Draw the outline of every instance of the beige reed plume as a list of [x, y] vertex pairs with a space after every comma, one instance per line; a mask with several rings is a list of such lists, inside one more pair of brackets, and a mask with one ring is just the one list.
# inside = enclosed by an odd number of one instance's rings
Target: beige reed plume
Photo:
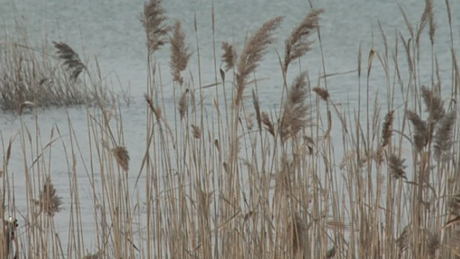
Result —
[[141, 16], [141, 22], [146, 32], [147, 40], [147, 46], [149, 54], [151, 54], [160, 48], [168, 42], [167, 35], [170, 29], [170, 27], [164, 23], [167, 19], [165, 11], [161, 5], [162, 0], [151, 0], [148, 2], [144, 3], [144, 10]]
[[309, 93], [306, 80], [305, 80], [307, 73], [303, 72], [295, 78], [293, 83], [288, 92], [288, 97], [284, 104], [282, 118], [280, 126], [280, 136], [283, 141], [287, 139], [296, 135], [301, 130], [306, 127], [309, 122], [311, 122], [311, 119], [308, 115], [308, 111], [310, 107], [306, 102], [306, 99]]
[[266, 52], [266, 48], [274, 41], [273, 32], [278, 28], [282, 21], [283, 17], [277, 17], [270, 20], [263, 24], [262, 27], [253, 34], [246, 43], [244, 48], [242, 52], [237, 66], [236, 85], [236, 91], [237, 91], [234, 103], [234, 107], [238, 107], [238, 105], [241, 101], [243, 97], [243, 93], [247, 83], [249, 75], [253, 73], [256, 69], [263, 57]]
[[173, 77], [173, 81], [178, 82], [181, 86], [183, 83], [183, 78], [181, 74], [186, 68], [191, 55], [190, 51], [189, 53], [189, 48], [185, 41], [185, 32], [182, 30], [180, 21], [176, 21], [173, 31], [173, 35], [170, 41], [171, 45], [171, 58], [170, 62], [171, 72]]
[[126, 172], [129, 170], [129, 161], [130, 159], [129, 154], [127, 150], [124, 146], [117, 146], [111, 150], [119, 166]]
[[44, 212], [45, 213], [52, 217], [53, 216], [58, 212], [62, 210], [62, 197], [58, 196], [55, 188], [52, 182], [51, 183], [51, 178], [48, 176], [45, 181], [43, 188], [40, 192], [38, 200], [34, 200], [35, 205], [39, 207], [40, 211], [40, 213]]
[[312, 41], [309, 40], [309, 36], [319, 27], [320, 14], [325, 11], [322, 9], [312, 9], [297, 27], [295, 27], [290, 36], [285, 42], [285, 57], [283, 67], [283, 72], [286, 73], [288, 69], [289, 64], [293, 61], [301, 57], [311, 50]]
[[221, 46], [224, 52], [222, 55], [222, 60], [224, 64], [225, 62], [225, 70], [227, 71], [233, 68], [235, 63], [237, 60], [237, 53], [233, 45], [230, 44], [226, 42], [223, 42]]
[[64, 65], [69, 72], [70, 74], [70, 78], [75, 81], [81, 73], [86, 67], [81, 60], [79, 56], [70, 46], [65, 43], [61, 42], [53, 42], [54, 45], [57, 50], [58, 57], [64, 61]]

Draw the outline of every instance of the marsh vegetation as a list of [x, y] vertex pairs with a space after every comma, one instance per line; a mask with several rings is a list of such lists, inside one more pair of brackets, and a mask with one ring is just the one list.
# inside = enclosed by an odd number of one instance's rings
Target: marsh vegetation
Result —
[[[371, 258], [460, 258], [460, 169], [458, 107], [460, 80], [455, 33], [459, 29], [452, 27], [449, 1], [445, 0], [447, 21], [442, 25], [450, 27], [451, 78], [442, 78], [435, 50], [437, 25], [432, 0], [425, 0], [425, 8], [418, 21], [409, 22], [403, 9], [399, 10], [406, 21], [397, 32], [396, 42], [389, 42], [384, 28], [380, 27], [375, 38], [382, 42], [383, 49], [357, 44], [357, 62], [351, 62], [356, 79], [358, 109], [354, 110], [336, 103], [328, 88], [329, 73], [314, 77], [302, 68], [300, 61], [314, 48], [322, 49], [321, 28], [323, 9], [312, 7], [285, 40], [276, 36], [284, 17], [274, 17], [249, 33], [241, 49], [230, 42], [213, 42], [214, 67], [202, 68], [200, 62], [191, 65], [189, 57], [200, 54], [199, 46], [193, 51], [188, 42], [196, 40], [195, 36], [186, 34], [180, 21], [170, 21], [160, 0], [152, 0], [144, 4], [140, 21], [145, 31], [147, 54], [146, 58], [145, 127], [123, 124], [119, 98], [104, 88], [105, 83], [98, 70], [91, 71], [73, 48], [62, 42], [53, 43], [56, 52], [31, 50], [25, 42], [0, 45], [1, 108], [21, 112], [24, 104], [34, 104], [32, 111], [40, 106], [81, 104], [86, 110], [87, 139], [76, 139], [74, 125], [69, 117], [67, 130], [53, 127], [48, 142], [43, 142], [38, 122], [33, 130], [21, 120], [20, 131], [3, 145], [2, 198], [1, 215], [14, 215], [20, 222], [17, 235], [19, 258]], [[280, 87], [279, 109], [268, 109], [260, 104], [259, 93], [264, 91], [257, 70], [275, 40], [284, 41], [284, 50], [278, 50]], [[69, 175], [70, 200], [63, 200], [53, 184], [52, 174], [53, 154], [50, 150], [56, 145], [63, 145]], [[84, 241], [81, 207], [82, 185], [90, 185], [94, 221], [95, 243]], [[135, 148], [144, 150], [141, 164], [132, 164], [126, 143], [131, 139], [123, 133], [126, 127], [137, 127], [146, 134], [145, 142]], [[12, 144], [20, 141], [24, 177], [27, 188], [21, 191], [14, 188], [14, 175], [9, 168]], [[64, 203], [70, 204], [69, 236], [61, 236], [53, 221]], [[383, 70], [385, 93], [372, 95], [369, 82], [376, 70]], [[16, 210], [16, 191], [27, 192], [26, 211]], [[200, 74], [205, 69], [214, 71], [214, 81], [211, 85], [201, 83]], [[164, 87], [172, 87], [174, 104], [166, 103]], [[170, 61], [157, 60], [156, 53], [170, 50]], [[420, 55], [430, 55], [431, 63], [422, 65]], [[198, 75], [191, 75], [190, 66], [198, 66]], [[432, 79], [429, 84], [420, 79], [422, 73]], [[88, 141], [88, 150], [81, 150], [79, 143]], [[172, 79], [172, 85], [163, 85], [166, 76]], [[165, 63], [169, 64], [169, 72], [158, 68]], [[77, 174], [87, 174], [87, 181], [82, 182]], [[61, 141], [65, 134], [70, 140], [70, 145]], [[211, 16], [214, 39], [214, 8]], [[173, 105], [174, 113], [163, 112]], [[334, 127], [340, 135], [331, 136]], [[40, 120], [39, 114], [34, 112], [34, 120]], [[326, 72], [326, 63], [318, 64]], [[422, 44], [422, 39], [428, 39], [429, 44]], [[87, 154], [88, 160], [79, 159]]]

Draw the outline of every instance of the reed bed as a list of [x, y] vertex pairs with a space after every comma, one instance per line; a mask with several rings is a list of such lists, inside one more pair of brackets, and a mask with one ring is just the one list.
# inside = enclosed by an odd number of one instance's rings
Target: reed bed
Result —
[[[336, 105], [336, 97], [328, 90], [327, 75], [311, 81], [308, 71], [300, 71], [294, 78], [289, 76], [296, 60], [304, 58], [312, 48], [321, 48], [321, 16], [327, 10], [312, 8], [285, 39], [285, 49], [279, 57], [282, 94], [278, 111], [261, 105], [258, 94], [263, 88], [258, 86], [257, 69], [275, 39], [283, 17], [275, 17], [251, 32], [240, 52], [230, 42], [214, 43], [214, 58], [222, 61], [223, 69], [214, 65], [215, 81], [211, 86], [192, 80], [188, 67], [202, 64], [189, 64], [191, 55], [200, 55], [199, 44], [193, 52], [188, 43], [192, 37], [182, 30], [180, 21], [170, 22], [160, 0], [152, 0], [144, 4], [141, 21], [146, 33], [147, 86], [145, 92], [146, 140], [136, 148], [143, 149], [142, 163], [130, 164], [130, 153], [126, 146], [129, 136], [125, 136], [121, 110], [116, 99], [99, 98], [96, 106], [86, 106], [88, 131], [86, 140], [76, 139], [72, 120], [69, 116], [67, 129], [52, 127], [49, 140], [44, 141], [37, 123], [33, 130], [22, 121], [18, 135], [5, 144], [2, 174], [3, 194], [0, 215], [15, 215], [21, 225], [16, 236], [18, 258], [397, 258], [460, 258], [460, 170], [458, 105], [460, 78], [453, 35], [451, 33], [452, 80], [441, 80], [435, 52], [436, 30], [432, 1], [426, 0], [426, 7], [415, 27], [405, 16], [405, 30], [400, 29], [393, 48], [389, 47], [384, 28], [380, 28], [380, 37], [384, 46], [382, 50], [368, 46], [359, 47], [355, 86], [359, 87], [358, 106], [354, 110]], [[13, 141], [20, 142], [26, 188], [26, 211], [16, 210], [14, 175], [8, 168]], [[53, 159], [52, 147], [61, 145], [67, 159], [70, 199], [65, 200], [56, 192], [51, 175]], [[93, 201], [95, 241], [90, 244], [84, 238], [85, 227], [82, 223], [81, 184], [89, 184]], [[54, 220], [64, 203], [70, 204], [69, 237], [59, 236]], [[370, 80], [377, 69], [382, 69], [386, 76], [386, 95], [371, 96]], [[163, 61], [155, 59], [157, 51], [168, 51], [172, 51], [169, 63], [173, 85], [164, 85], [160, 65]], [[62, 57], [70, 67], [79, 60], [63, 45], [57, 45]], [[432, 54], [431, 71], [422, 71], [421, 53]], [[164, 101], [164, 87], [174, 87], [174, 107]], [[86, 68], [83, 63], [71, 71], [70, 79], [78, 77]], [[423, 37], [428, 37], [431, 44], [426, 52], [420, 43]], [[422, 82], [420, 73], [431, 74], [432, 83]], [[448, 24], [453, 32], [449, 4], [446, 0]], [[87, 183], [81, 183], [81, 170], [87, 174]], [[79, 143], [88, 141], [88, 150], [81, 150]], [[92, 80], [101, 85], [103, 80], [99, 77]], [[374, 100], [386, 100], [385, 107]], [[367, 64], [363, 63], [368, 48]], [[41, 120], [36, 112], [34, 120]], [[15, 103], [32, 100], [25, 98]], [[65, 237], [67, 246], [61, 246]], [[344, 157], [336, 154], [339, 149]]]

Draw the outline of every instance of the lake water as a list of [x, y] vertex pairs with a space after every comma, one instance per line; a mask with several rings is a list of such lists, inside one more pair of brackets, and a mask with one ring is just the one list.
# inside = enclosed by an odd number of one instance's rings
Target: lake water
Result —
[[[52, 41], [62, 41], [73, 47], [89, 65], [94, 67], [95, 56], [100, 64], [103, 75], [113, 82], [114, 91], [120, 93], [122, 89], [130, 89], [131, 105], [122, 104], [121, 108], [125, 133], [127, 137], [126, 146], [130, 153], [132, 170], [138, 173], [145, 145], [145, 105], [143, 95], [146, 90], [146, 58], [145, 33], [139, 20], [143, 7], [143, 1], [104, 0], [81, 0], [77, 1], [63, 0], [0, 0], [0, 35], [16, 33], [17, 26], [26, 31], [32, 46], [40, 46], [43, 40]], [[325, 63], [327, 73], [346, 72], [357, 68], [358, 51], [360, 43], [363, 51], [363, 67], [366, 67], [368, 53], [372, 47], [382, 54], [384, 50], [378, 26], [379, 20], [386, 33], [390, 47], [394, 46], [394, 39], [398, 29], [407, 39], [409, 35], [397, 1], [391, 0], [313, 0], [314, 7], [325, 8], [320, 24]], [[276, 50], [283, 53], [283, 42], [293, 28], [310, 9], [307, 1], [230, 0], [214, 2], [217, 51], [221, 55], [220, 45], [222, 41], [233, 42], [242, 51], [246, 35], [259, 27], [264, 22], [280, 14], [286, 18], [277, 33], [277, 42], [270, 49], [257, 73], [258, 78], [267, 78], [259, 84], [259, 96], [264, 110], [273, 109], [279, 102], [281, 77]], [[169, 0], [164, 3], [168, 18], [182, 20], [193, 55], [189, 67], [193, 75], [197, 74], [197, 56], [194, 27], [194, 16], [197, 20], [203, 85], [214, 82], [214, 65], [212, 49], [212, 30], [211, 23], [212, 1], [187, 1]], [[49, 142], [51, 127], [58, 127], [65, 134], [62, 141], [67, 143], [69, 139], [67, 128], [67, 115], [71, 119], [81, 150], [88, 150], [86, 111], [83, 107], [40, 109], [38, 113], [43, 145]], [[436, 50], [444, 85], [451, 83], [451, 62], [449, 29], [444, 1], [434, 1], [437, 26]], [[327, 82], [332, 101], [343, 106], [350, 105], [354, 109], [358, 94], [357, 77], [356, 73], [332, 77]], [[24, 176], [22, 172], [24, 167], [20, 144], [17, 138], [13, 146], [9, 171], [15, 175], [15, 203], [18, 212], [25, 214]], [[68, 165], [62, 154], [62, 143], [53, 148], [52, 178], [58, 192], [64, 198], [64, 209], [68, 198]], [[90, 187], [85, 187], [88, 178], [83, 170], [80, 176], [82, 201], [82, 220], [89, 233], [93, 225], [93, 208]], [[316, 40], [311, 51], [302, 60], [302, 68], [308, 70], [313, 85], [318, 81], [318, 77], [323, 71], [318, 41]], [[0, 132], [5, 144], [20, 130], [21, 123], [15, 114], [5, 113], [0, 116]], [[164, 76], [165, 96], [172, 99], [172, 83], [169, 77], [169, 47], [155, 53], [155, 60], [161, 65]], [[406, 0], [399, 3], [406, 12], [408, 19], [415, 25], [419, 20], [424, 8], [424, 0]], [[385, 76], [376, 58], [373, 63], [376, 68], [370, 81], [371, 92], [384, 94], [386, 90]], [[454, 40], [458, 47], [458, 30], [460, 23], [460, 1], [451, 1], [451, 12], [453, 16]], [[70, 209], [66, 209], [55, 216], [61, 235], [65, 240]], [[34, 129], [34, 115], [23, 115], [24, 122], [30, 129]], [[421, 61], [431, 72], [431, 56], [428, 52]], [[421, 82], [429, 85], [431, 80], [428, 74], [421, 73]], [[332, 136], [336, 136], [341, 144], [340, 128], [335, 128]], [[425, 32], [422, 44], [429, 50], [428, 36]], [[172, 113], [176, 107], [167, 107], [166, 113]], [[293, 65], [291, 71], [298, 71], [297, 65]], [[404, 61], [403, 49], [400, 45], [400, 53]], [[88, 242], [95, 238], [88, 233]], [[212, 96], [214, 90], [209, 90], [207, 96]], [[136, 177], [137, 173], [133, 173], [132, 178]]]

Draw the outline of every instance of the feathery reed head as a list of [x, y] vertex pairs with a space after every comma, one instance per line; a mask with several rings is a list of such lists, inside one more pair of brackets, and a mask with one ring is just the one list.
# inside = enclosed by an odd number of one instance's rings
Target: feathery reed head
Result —
[[225, 64], [225, 71], [227, 71], [233, 68], [235, 63], [236, 62], [238, 57], [237, 54], [237, 53], [233, 45], [232, 45], [227, 42], [223, 42], [221, 46], [224, 52], [222, 55], [222, 60]]
[[391, 140], [392, 132], [392, 128], [394, 117], [394, 109], [386, 114], [382, 131], [382, 148], [389, 144]]
[[192, 133], [194, 138], [199, 139], [201, 138], [201, 131], [199, 127], [195, 125], [192, 124], [191, 126], [192, 128]]
[[130, 159], [129, 154], [127, 150], [124, 146], [117, 146], [111, 150], [118, 164], [123, 170], [127, 172], [129, 168], [129, 161]]
[[428, 127], [425, 121], [422, 120], [419, 116], [419, 115], [412, 111], [407, 110], [406, 113], [407, 118], [411, 121], [414, 129], [414, 142], [417, 152], [421, 152], [423, 149], [429, 142], [431, 138], [431, 130], [428, 130]]
[[311, 121], [311, 118], [308, 117], [308, 111], [310, 107], [306, 102], [306, 99], [308, 95], [308, 90], [307, 83], [305, 79], [307, 75], [305, 72], [297, 76], [294, 81], [288, 92], [288, 96], [283, 108], [283, 114], [280, 126], [280, 136], [283, 141], [290, 137], [296, 136], [299, 131], [307, 126], [307, 123]]
[[151, 0], [148, 2], [144, 3], [144, 10], [142, 15], [141, 22], [146, 32], [148, 53], [151, 54], [160, 48], [167, 43], [167, 34], [170, 29], [169, 25], [165, 25], [166, 18], [165, 11], [161, 5], [162, 0]]
[[176, 21], [173, 31], [173, 35], [170, 41], [171, 45], [171, 59], [170, 63], [171, 71], [173, 77], [173, 81], [178, 82], [181, 86], [183, 83], [183, 78], [181, 74], [186, 68], [191, 55], [190, 51], [189, 53], [189, 48], [185, 41], [185, 32], [182, 30], [180, 21]]
[[261, 133], [262, 127], [262, 121], [260, 109], [260, 105], [259, 100], [254, 90], [253, 90], [252, 94], [253, 98], [253, 103], [254, 107], [259, 130]]
[[412, 235], [411, 225], [409, 223], [403, 230], [403, 231], [397, 239], [396, 242], [401, 252], [408, 248], [410, 244], [410, 242]]
[[401, 158], [394, 154], [390, 154], [388, 158], [388, 166], [391, 176], [395, 178], [396, 179], [401, 179], [399, 178], [407, 179], [405, 170], [406, 166], [404, 165], [405, 159], [401, 159]]
[[70, 78], [75, 81], [80, 74], [86, 67], [81, 60], [79, 56], [70, 46], [65, 43], [61, 42], [54, 42], [53, 40], [53, 43], [56, 49], [57, 49], [57, 53], [60, 59], [64, 60], [64, 65], [66, 68], [70, 73]]
[[45, 213], [52, 217], [53, 216], [58, 212], [62, 210], [61, 206], [63, 202], [62, 201], [62, 197], [58, 196], [55, 188], [52, 182], [51, 183], [51, 178], [48, 176], [45, 181], [43, 188], [40, 192], [38, 200], [34, 200], [35, 205], [39, 207], [40, 211], [40, 213], [44, 212]]
[[429, 90], [426, 86], [422, 86], [421, 89], [423, 99], [426, 106], [426, 111], [429, 112], [429, 116], [430, 116], [429, 120], [436, 122], [443, 118], [444, 114], [445, 116], [445, 111], [443, 105], [444, 104], [439, 94], [433, 91]]
[[453, 131], [456, 118], [456, 112], [452, 111], [443, 117], [439, 123], [436, 133], [435, 138], [434, 145], [435, 157], [439, 162], [444, 154], [448, 159], [449, 152], [453, 144]]
[[316, 87], [312, 89], [323, 101], [327, 101], [327, 100], [330, 96], [328, 90], [324, 89], [325, 88]]
[[237, 70], [236, 89], [237, 91], [234, 103], [235, 107], [238, 107], [238, 104], [242, 101], [244, 89], [245, 89], [249, 75], [253, 73], [256, 69], [262, 59], [267, 47], [274, 41], [273, 33], [279, 26], [283, 18], [282, 17], [278, 17], [268, 21], [262, 25], [262, 27], [253, 34], [246, 43], [244, 48], [240, 56], [239, 61], [237, 66]]
[[311, 49], [310, 46], [313, 43], [308, 38], [319, 26], [320, 14], [325, 11], [322, 9], [312, 9], [297, 27], [295, 27], [290, 36], [285, 42], [285, 58], [283, 66], [283, 71], [286, 73], [289, 65], [291, 62], [301, 57]]
[[179, 101], [178, 108], [181, 120], [182, 119], [183, 119], [186, 114], [187, 114], [188, 110], [188, 103], [187, 94], [189, 91], [187, 88], [181, 95], [181, 97]]
[[266, 112], [262, 112], [261, 116], [262, 122], [265, 126], [269, 133], [273, 136], [275, 136], [275, 131], [274, 126], [269, 116]]

